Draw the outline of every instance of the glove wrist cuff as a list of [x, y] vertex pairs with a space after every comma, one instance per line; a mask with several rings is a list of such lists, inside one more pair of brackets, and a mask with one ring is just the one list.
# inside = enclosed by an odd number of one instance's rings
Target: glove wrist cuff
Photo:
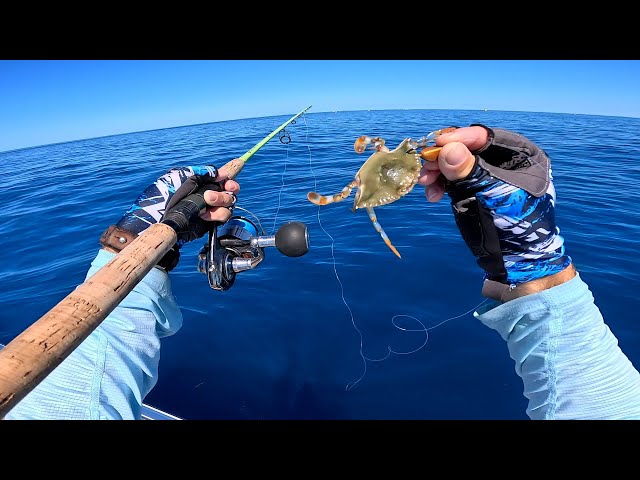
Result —
[[100, 244], [108, 249], [117, 253], [131, 243], [137, 238], [137, 235], [130, 231], [119, 227], [116, 225], [111, 225], [103, 232], [100, 238]]
[[[100, 238], [100, 244], [107, 250], [113, 253], [118, 253], [123, 249], [130, 244], [137, 238], [136, 234], [126, 229], [121, 228], [116, 225], [111, 225], [103, 232]], [[178, 263], [180, 254], [178, 245], [174, 245], [163, 257], [156, 266], [161, 268], [168, 272], [172, 270]]]
[[487, 141], [483, 146], [476, 150], [471, 153], [477, 154], [481, 153], [487, 149], [493, 142], [495, 137], [495, 132], [489, 127], [483, 124], [477, 123], [473, 123], [475, 124], [470, 124], [471, 128], [473, 126], [478, 126], [484, 128], [487, 132]]

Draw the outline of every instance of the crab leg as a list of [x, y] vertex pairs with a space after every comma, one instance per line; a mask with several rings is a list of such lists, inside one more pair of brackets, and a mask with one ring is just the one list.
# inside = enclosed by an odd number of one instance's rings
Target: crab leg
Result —
[[433, 141], [441, 135], [454, 131], [457, 127], [448, 127], [442, 129], [436, 130], [431, 132], [425, 136], [424, 136], [417, 142], [419, 146], [425, 147], [429, 142]]
[[308, 200], [317, 205], [326, 205], [330, 203], [342, 201], [350, 195], [352, 190], [358, 186], [358, 182], [355, 179], [343, 188], [343, 190], [339, 194], [331, 195], [327, 196], [321, 195], [315, 192], [309, 192], [307, 195]]
[[387, 245], [395, 254], [399, 259], [401, 256], [395, 247], [392, 245], [390, 240], [378, 222], [373, 207], [366, 207], [366, 210], [376, 230], [381, 236], [384, 241]]

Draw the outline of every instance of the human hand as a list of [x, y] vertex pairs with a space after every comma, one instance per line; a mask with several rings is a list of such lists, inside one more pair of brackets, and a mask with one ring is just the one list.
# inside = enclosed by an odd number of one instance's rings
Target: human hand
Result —
[[240, 189], [239, 184], [234, 180], [229, 179], [229, 172], [226, 166], [217, 169], [211, 166], [203, 167], [186, 167], [196, 171], [196, 169], [214, 169], [215, 172], [196, 173], [187, 178], [167, 201], [161, 222], [167, 217], [167, 213], [171, 210], [182, 200], [203, 187], [208, 188], [202, 195], [207, 206], [206, 210], [200, 212], [199, 218], [192, 219], [186, 231], [177, 231], [180, 245], [199, 237], [204, 234], [199, 227], [207, 222], [225, 222], [231, 217], [233, 208], [236, 200], [235, 195]]
[[555, 191], [552, 181], [550, 161], [545, 152], [528, 139], [516, 133], [501, 129], [492, 129], [479, 125], [460, 128], [436, 138], [436, 145], [443, 146], [436, 162], [425, 162], [417, 182], [424, 186], [429, 202], [438, 202], [447, 193], [450, 198], [456, 222], [462, 236], [486, 274], [486, 279], [513, 286], [562, 272], [571, 262], [571, 258], [564, 253], [564, 242], [554, 221]]
[[425, 193], [429, 202], [437, 202], [444, 197], [446, 180], [457, 180], [465, 178], [471, 171], [475, 163], [475, 157], [470, 150], [478, 150], [488, 142], [488, 133], [485, 128], [478, 126], [470, 126], [456, 129], [449, 133], [444, 134], [435, 138], [436, 146], [442, 147], [436, 162], [425, 162], [419, 176], [418, 183], [425, 186]]
[[224, 223], [231, 217], [236, 200], [235, 197], [240, 190], [240, 186], [238, 182], [229, 178], [229, 173], [226, 167], [224, 166], [218, 169], [218, 174], [216, 180], [218, 182], [224, 182], [222, 185], [222, 193], [218, 193], [212, 190], [207, 190], [203, 195], [205, 201], [209, 207], [199, 215], [203, 220], [213, 222], [219, 222]]
[[[204, 191], [203, 198], [209, 207], [196, 218], [190, 220], [186, 230], [177, 232], [178, 242], [158, 264], [169, 270], [176, 266], [179, 255], [178, 249], [185, 243], [201, 237], [209, 230], [209, 222], [225, 222], [230, 218], [240, 187], [236, 181], [229, 178], [229, 173], [224, 166], [219, 170], [212, 165], [173, 167], [146, 188], [117, 223], [106, 229], [101, 238], [101, 244], [110, 251], [118, 252], [150, 226], [161, 221], [167, 212], [181, 200], [206, 185], [210, 190]], [[175, 257], [170, 261], [166, 260], [173, 255]]]

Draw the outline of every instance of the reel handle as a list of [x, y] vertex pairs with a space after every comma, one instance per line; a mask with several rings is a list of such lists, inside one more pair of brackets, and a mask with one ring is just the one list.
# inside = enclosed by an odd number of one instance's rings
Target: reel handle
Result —
[[307, 253], [309, 249], [309, 240], [307, 227], [303, 222], [293, 221], [285, 224], [280, 227], [275, 236], [275, 247], [283, 254], [290, 257], [298, 257]]

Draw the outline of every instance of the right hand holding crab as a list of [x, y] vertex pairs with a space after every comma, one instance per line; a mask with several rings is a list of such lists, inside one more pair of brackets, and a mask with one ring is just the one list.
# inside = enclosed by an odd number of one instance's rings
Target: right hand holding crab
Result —
[[471, 127], [459, 128], [443, 134], [436, 138], [436, 145], [443, 147], [436, 162], [425, 162], [418, 178], [418, 184], [425, 186], [425, 191], [427, 198], [430, 202], [437, 202], [443, 198], [445, 191], [445, 180], [457, 180], [465, 178], [471, 171], [475, 162], [475, 157], [470, 150], [479, 150], [488, 140], [488, 131], [479, 125]]
[[437, 162], [424, 162], [417, 181], [425, 187], [427, 199], [431, 202], [438, 202], [448, 193], [457, 225], [464, 240], [476, 258], [478, 264], [485, 272], [484, 295], [504, 301], [557, 285], [575, 276], [571, 258], [565, 254], [564, 240], [555, 224], [555, 191], [551, 176], [550, 160], [544, 151], [524, 136], [502, 129], [493, 129], [480, 125], [473, 125], [442, 134], [435, 139], [437, 146], [441, 146]]

